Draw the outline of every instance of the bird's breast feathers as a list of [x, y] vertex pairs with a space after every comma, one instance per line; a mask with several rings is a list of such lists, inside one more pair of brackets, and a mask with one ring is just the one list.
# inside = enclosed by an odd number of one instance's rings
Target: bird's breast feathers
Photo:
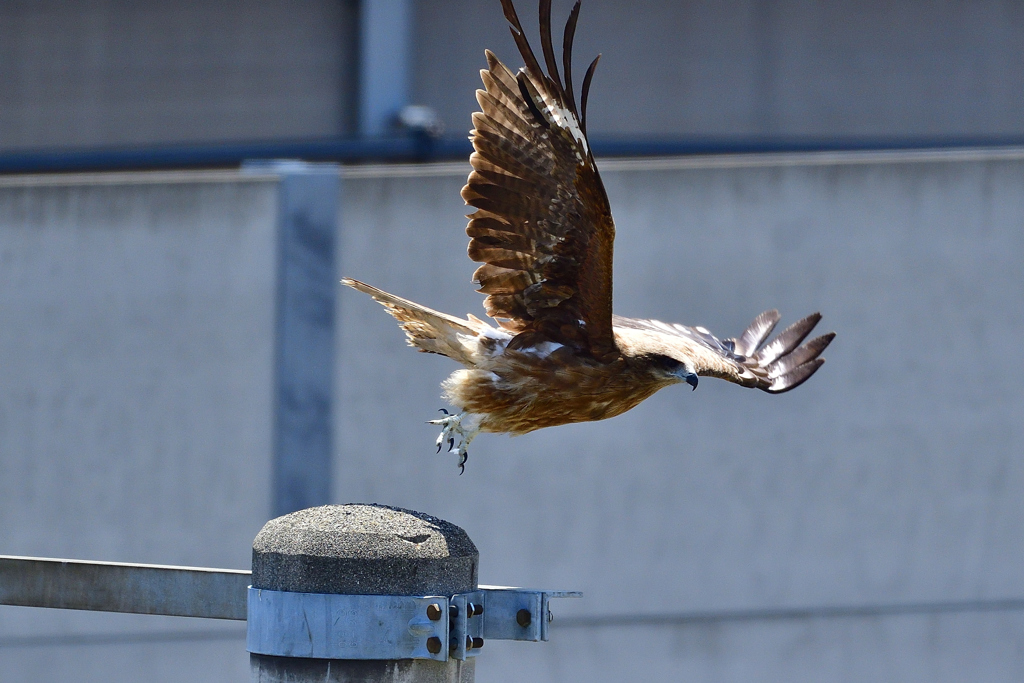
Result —
[[540, 341], [531, 346], [508, 350], [498, 337], [502, 332], [490, 330], [474, 338], [476, 345], [473, 365], [453, 373], [443, 384], [445, 398], [468, 412], [484, 416], [482, 431], [520, 434], [550, 426], [610, 418], [629, 410], [670, 382], [652, 376], [641, 367], [621, 357], [610, 363], [599, 362], [564, 345], [549, 341]]

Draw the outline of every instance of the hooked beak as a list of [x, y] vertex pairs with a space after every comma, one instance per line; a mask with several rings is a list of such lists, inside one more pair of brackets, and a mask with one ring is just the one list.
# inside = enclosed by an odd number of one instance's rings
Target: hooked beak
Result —
[[689, 373], [684, 376], [684, 381], [688, 384], [692, 386], [692, 390], [696, 390], [698, 383], [698, 375], [694, 373]]

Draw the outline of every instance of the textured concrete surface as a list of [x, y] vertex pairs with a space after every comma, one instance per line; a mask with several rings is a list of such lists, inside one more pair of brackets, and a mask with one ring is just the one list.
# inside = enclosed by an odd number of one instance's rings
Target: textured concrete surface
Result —
[[375, 595], [399, 595], [452, 594], [476, 590], [479, 554], [474, 544], [462, 529], [446, 521], [413, 511], [379, 505], [351, 504], [322, 506], [293, 513], [268, 521], [253, 541], [252, 585], [257, 588], [283, 591]]
[[298, 662], [288, 658], [254, 655], [250, 679], [251, 683], [302, 683], [315, 681], [319, 683], [472, 683], [475, 679], [475, 659], [470, 659], [464, 662], [453, 660], [445, 663], [423, 660], [382, 661], [378, 660], [347, 661], [342, 664], [326, 660], [306, 659]]
[[[268, 521], [253, 542], [252, 587], [299, 592], [393, 595], [448, 595], [476, 590], [479, 556], [476, 547], [462, 528], [426, 514], [382, 505], [352, 504], [323, 506], [299, 511]], [[471, 683], [474, 679], [474, 661], [382, 660], [350, 661], [286, 658], [252, 654], [251, 659], [251, 682], [262, 683], [313, 681], [415, 683]]]

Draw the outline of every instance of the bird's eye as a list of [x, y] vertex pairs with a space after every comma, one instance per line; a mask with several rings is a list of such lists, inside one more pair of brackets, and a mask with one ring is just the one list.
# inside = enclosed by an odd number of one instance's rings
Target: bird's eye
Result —
[[653, 362], [661, 368], [670, 373], [678, 371], [682, 367], [683, 363], [676, 359], [666, 355], [657, 354], [652, 357]]

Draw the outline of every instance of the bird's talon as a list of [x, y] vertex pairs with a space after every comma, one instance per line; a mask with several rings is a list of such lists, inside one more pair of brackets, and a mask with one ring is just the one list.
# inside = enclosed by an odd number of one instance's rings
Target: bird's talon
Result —
[[467, 446], [480, 430], [479, 425], [475, 418], [466, 419], [466, 414], [449, 414], [445, 409], [440, 410], [445, 413], [444, 417], [429, 422], [441, 426], [441, 431], [435, 443], [439, 454], [446, 440], [448, 444], [447, 452], [453, 452], [457, 455], [460, 474], [464, 472], [465, 464], [468, 457]]

